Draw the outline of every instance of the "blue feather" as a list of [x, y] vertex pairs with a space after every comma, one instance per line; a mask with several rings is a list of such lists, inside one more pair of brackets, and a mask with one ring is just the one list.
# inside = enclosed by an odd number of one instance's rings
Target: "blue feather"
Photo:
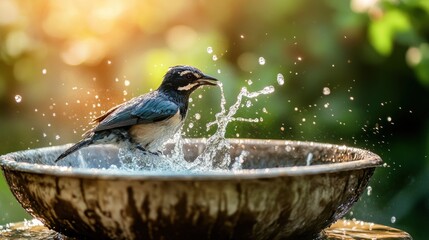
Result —
[[122, 127], [126, 127], [141, 123], [151, 123], [161, 121], [170, 118], [177, 113], [179, 106], [175, 103], [169, 100], [167, 96], [158, 92], [151, 92], [151, 93], [135, 98], [119, 106], [114, 110], [108, 113], [110, 115], [105, 116], [93, 130], [94, 132], [116, 128]]

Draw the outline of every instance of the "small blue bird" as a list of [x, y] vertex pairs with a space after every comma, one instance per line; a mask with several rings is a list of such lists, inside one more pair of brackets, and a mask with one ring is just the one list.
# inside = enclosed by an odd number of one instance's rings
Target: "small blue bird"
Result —
[[119, 144], [123, 142], [129, 142], [138, 149], [151, 153], [157, 154], [165, 141], [169, 139], [180, 129], [184, 122], [187, 113], [189, 97], [191, 93], [199, 87], [205, 85], [217, 85], [218, 81], [216, 78], [206, 75], [196, 68], [189, 66], [174, 66], [168, 70], [159, 88], [152, 92], [137, 97], [112, 108], [102, 115], [93, 120], [90, 124], [97, 124], [96, 126], [84, 134], [83, 139], [68, 149], [58, 157], [55, 161], [56, 162], [81, 148], [94, 144], [102, 144], [106, 143], [115, 144]]

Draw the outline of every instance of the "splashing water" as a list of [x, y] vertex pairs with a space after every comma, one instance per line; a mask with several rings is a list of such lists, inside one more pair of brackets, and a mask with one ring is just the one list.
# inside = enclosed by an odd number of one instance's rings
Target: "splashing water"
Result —
[[[229, 154], [230, 144], [225, 137], [227, 127], [230, 122], [234, 121], [259, 122], [259, 118], [253, 119], [249, 118], [235, 117], [234, 116], [240, 108], [243, 97], [248, 99], [255, 98], [263, 94], [271, 94], [275, 90], [273, 86], [268, 86], [259, 91], [249, 92], [246, 87], [243, 87], [237, 97], [236, 102], [227, 109], [223, 85], [220, 83], [221, 97], [221, 111], [215, 115], [216, 120], [207, 124], [207, 129], [210, 129], [212, 126], [217, 125], [217, 129], [215, 133], [206, 140], [206, 147], [203, 151], [194, 161], [190, 162], [186, 160], [183, 148], [183, 143], [187, 140], [182, 138], [181, 131], [178, 131], [170, 142], [175, 143], [173, 151], [168, 155], [154, 155], [145, 153], [137, 149], [130, 147], [131, 145], [126, 143], [122, 146], [120, 146], [119, 155], [122, 165], [119, 169], [128, 170], [172, 171], [192, 171], [229, 170], [236, 170], [241, 169], [241, 165], [248, 153], [244, 151], [233, 162]], [[117, 169], [117, 166], [112, 166], [111, 169]]]
[[[274, 92], [274, 86], [268, 86], [259, 91], [253, 92], [249, 92], [246, 87], [243, 87], [240, 92], [235, 103], [227, 110], [225, 106], [226, 105], [226, 101], [222, 84], [220, 84], [221, 94], [221, 111], [214, 116], [216, 116], [216, 120], [207, 124], [208, 130], [212, 125], [217, 125], [217, 131], [208, 139], [206, 144], [207, 146], [201, 155], [199, 155], [193, 163], [192, 170], [200, 170], [215, 169], [213, 170], [230, 169], [231, 161], [229, 153], [230, 145], [228, 141], [225, 137], [227, 127], [230, 122], [235, 121], [246, 121], [253, 122], [253, 119], [235, 118], [234, 116], [240, 107], [243, 97], [250, 98], [255, 98], [262, 94], [269, 94]], [[233, 165], [236, 168], [240, 168], [240, 166]]]

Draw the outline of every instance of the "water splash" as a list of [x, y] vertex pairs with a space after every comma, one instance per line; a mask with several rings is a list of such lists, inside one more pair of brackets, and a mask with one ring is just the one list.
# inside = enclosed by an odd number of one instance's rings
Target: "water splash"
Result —
[[[206, 140], [206, 147], [198, 157], [192, 162], [186, 160], [183, 148], [184, 140], [180, 131], [169, 141], [174, 144], [174, 148], [170, 154], [166, 155], [159, 155], [148, 154], [134, 148], [128, 143], [124, 143], [120, 146], [119, 157], [122, 165], [119, 169], [128, 170], [171, 171], [194, 171], [227, 170], [236, 170], [241, 169], [241, 165], [248, 153], [244, 151], [233, 162], [229, 153], [230, 147], [230, 143], [225, 137], [228, 124], [233, 121], [260, 122], [259, 118], [254, 119], [250, 118], [234, 117], [237, 112], [242, 106], [242, 102], [244, 98], [248, 99], [255, 98], [261, 95], [270, 94], [275, 90], [273, 86], [268, 86], [259, 91], [251, 92], [245, 87], [243, 87], [237, 97], [236, 102], [227, 109], [223, 85], [220, 83], [221, 97], [220, 105], [221, 109], [215, 116], [215, 120], [207, 124], [207, 130], [216, 125], [217, 127], [216, 132]], [[118, 166], [112, 166], [111, 169], [116, 169]]]
[[[236, 102], [227, 109], [226, 108], [226, 101], [223, 86], [221, 83], [219, 86], [221, 90], [221, 111], [215, 115], [216, 120], [207, 124], [208, 131], [212, 126], [217, 125], [217, 130], [212, 136], [208, 138], [206, 145], [206, 149], [199, 155], [193, 163], [192, 170], [203, 170], [212, 169], [216, 170], [223, 169], [230, 169], [231, 165], [231, 160], [229, 152], [230, 146], [229, 142], [225, 137], [227, 127], [230, 122], [235, 121], [248, 121], [253, 122], [253, 119], [239, 118], [234, 117], [240, 107], [244, 97], [249, 98], [255, 98], [262, 94], [270, 94], [274, 92], [274, 86], [268, 86], [261, 90], [253, 92], [249, 92], [247, 88], [243, 87], [237, 97]], [[235, 165], [234, 168], [240, 168], [242, 165]]]

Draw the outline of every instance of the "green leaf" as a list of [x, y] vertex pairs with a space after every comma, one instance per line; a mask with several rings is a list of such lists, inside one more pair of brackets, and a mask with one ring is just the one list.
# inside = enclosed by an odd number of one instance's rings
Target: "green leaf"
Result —
[[388, 55], [392, 52], [393, 44], [396, 33], [409, 31], [411, 29], [411, 25], [407, 15], [400, 11], [395, 9], [396, 10], [389, 10], [379, 19], [372, 21], [369, 27], [369, 41], [376, 51], [382, 55]]

